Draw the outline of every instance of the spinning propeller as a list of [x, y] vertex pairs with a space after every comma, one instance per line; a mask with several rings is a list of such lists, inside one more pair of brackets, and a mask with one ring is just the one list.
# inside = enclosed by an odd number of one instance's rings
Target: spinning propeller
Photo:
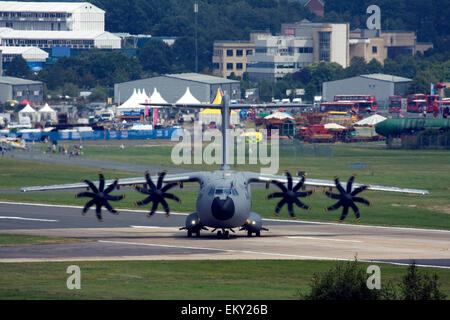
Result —
[[329, 211], [339, 209], [337, 208], [343, 207], [342, 214], [340, 218], [341, 223], [346, 217], [350, 207], [353, 210], [356, 218], [356, 222], [360, 220], [360, 213], [358, 208], [354, 202], [361, 203], [366, 205], [371, 206], [370, 202], [363, 198], [355, 196], [368, 188], [364, 185], [357, 188], [352, 191], [353, 182], [355, 178], [354, 174], [349, 179], [347, 183], [346, 190], [344, 189], [339, 181], [338, 176], [334, 179], [336, 187], [340, 194], [334, 194], [328, 191], [323, 191], [327, 196], [333, 199], [338, 199], [339, 201], [333, 205], [328, 207], [324, 208], [325, 211]]
[[85, 197], [92, 198], [92, 200], [88, 201], [82, 210], [82, 214], [85, 215], [89, 208], [95, 204], [96, 206], [96, 214], [99, 221], [101, 222], [103, 221], [101, 213], [102, 205], [110, 212], [114, 214], [119, 214], [119, 212], [111, 207], [108, 201], [118, 201], [124, 198], [126, 195], [114, 196], [108, 194], [111, 192], [117, 187], [118, 179], [116, 178], [114, 182], [105, 189], [105, 179], [100, 170], [99, 173], [99, 184], [98, 188], [89, 180], [85, 179], [83, 180], [88, 186], [88, 191], [89, 189], [93, 192], [83, 192], [79, 193], [74, 197]]
[[150, 217], [154, 214], [157, 209], [158, 205], [161, 204], [166, 212], [166, 216], [168, 216], [170, 212], [170, 208], [165, 199], [165, 198], [177, 201], [181, 204], [181, 201], [176, 195], [166, 192], [178, 184], [177, 182], [169, 183], [162, 187], [164, 182], [164, 177], [168, 171], [164, 171], [158, 174], [157, 184], [155, 185], [152, 180], [148, 171], [146, 171], [145, 178], [148, 184], [144, 184], [143, 187], [138, 186], [134, 185], [135, 189], [141, 193], [149, 195], [143, 200], [135, 202], [135, 205], [140, 206], [145, 205], [151, 202], [153, 203], [148, 217]]
[[313, 190], [302, 192], [297, 191], [303, 187], [305, 180], [305, 175], [303, 175], [301, 180], [293, 187], [293, 182], [292, 177], [290, 173], [286, 171], [287, 183], [287, 188], [282, 182], [276, 181], [269, 181], [276, 185], [280, 188], [282, 192], [275, 192], [267, 196], [266, 200], [274, 198], [282, 198], [276, 206], [274, 215], [278, 215], [281, 208], [287, 203], [288, 207], [288, 211], [291, 217], [295, 217], [293, 208], [293, 204], [295, 204], [299, 207], [303, 209], [310, 210], [311, 208], [310, 206], [306, 205], [297, 198], [300, 198], [309, 196], [315, 191]]

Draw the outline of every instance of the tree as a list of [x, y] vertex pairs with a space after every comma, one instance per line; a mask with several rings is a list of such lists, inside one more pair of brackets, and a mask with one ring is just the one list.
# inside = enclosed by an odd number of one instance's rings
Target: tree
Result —
[[410, 83], [409, 82], [408, 91], [410, 93], [427, 93], [430, 89], [430, 84], [432, 83], [436, 83], [438, 80], [428, 71], [420, 71], [416, 73], [416, 74]]
[[363, 57], [353, 57], [351, 60], [350, 65], [349, 67], [345, 69], [345, 73], [346, 77], [352, 77], [357, 76], [363, 74], [367, 74], [368, 70], [367, 65]]
[[170, 48], [167, 44], [162, 41], [158, 40], [149, 40], [143, 48], [139, 51], [138, 56], [139, 61], [145, 71], [152, 73], [165, 74], [171, 72], [172, 58], [172, 53]]
[[446, 295], [440, 291], [437, 273], [431, 276], [425, 273], [418, 270], [414, 262], [408, 266], [407, 274], [403, 278], [400, 286], [402, 291], [402, 298], [405, 300], [442, 300], [446, 298]]
[[369, 74], [382, 73], [383, 69], [383, 67], [381, 63], [377, 60], [374, 57], [367, 65], [367, 70]]
[[9, 64], [5, 72], [5, 75], [8, 76], [22, 78], [30, 78], [32, 74], [30, 69], [26, 61], [21, 55], [16, 55]]
[[99, 86], [94, 89], [89, 97], [88, 96], [89, 101], [94, 102], [105, 102], [107, 98], [107, 92], [105, 88], [100, 86]]

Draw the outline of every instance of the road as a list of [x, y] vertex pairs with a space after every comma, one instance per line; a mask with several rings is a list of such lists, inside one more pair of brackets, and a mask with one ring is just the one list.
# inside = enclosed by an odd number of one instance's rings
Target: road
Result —
[[99, 223], [91, 210], [86, 216], [81, 216], [81, 207], [49, 205], [36, 205], [0, 202], [0, 232], [4, 233], [81, 238], [88, 241], [75, 243], [26, 246], [0, 247], [0, 262], [27, 261], [123, 260], [172, 260], [211, 259], [288, 259], [353, 260], [355, 256], [362, 261], [384, 262], [404, 264], [408, 264], [414, 259], [417, 265], [442, 267], [450, 269], [450, 231], [346, 224], [309, 222], [294, 220], [280, 220], [264, 219], [264, 225], [270, 230], [259, 237], [247, 237], [245, 232], [236, 230], [229, 240], [217, 239], [214, 233], [205, 230], [200, 238], [187, 238], [185, 231], [179, 231], [186, 218], [186, 213], [174, 213], [168, 218], [159, 213], [148, 219], [145, 210], [124, 210], [117, 216], [104, 212], [104, 223]]

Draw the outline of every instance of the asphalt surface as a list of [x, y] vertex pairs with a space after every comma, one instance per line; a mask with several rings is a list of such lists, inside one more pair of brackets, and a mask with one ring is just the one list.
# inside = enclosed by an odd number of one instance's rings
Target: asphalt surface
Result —
[[159, 212], [151, 218], [147, 218], [145, 210], [124, 210], [117, 216], [104, 212], [104, 222], [99, 223], [91, 210], [85, 216], [81, 216], [81, 207], [70, 207], [46, 205], [17, 204], [1, 202], [0, 207], [0, 233], [6, 233], [80, 238], [87, 241], [74, 243], [26, 246], [0, 247], [0, 262], [27, 261], [119, 260], [153, 260], [232, 259], [307, 259], [330, 260], [353, 260], [356, 255], [360, 261], [386, 262], [407, 265], [414, 259], [417, 265], [432, 266], [450, 269], [450, 231], [327, 223], [264, 219], [264, 226], [269, 228], [269, 232], [263, 232], [261, 237], [247, 237], [245, 232], [236, 230], [228, 240], [217, 239], [215, 234], [205, 230], [200, 237], [186, 238], [186, 232], [179, 230], [186, 218], [186, 213], [174, 213], [167, 217]]

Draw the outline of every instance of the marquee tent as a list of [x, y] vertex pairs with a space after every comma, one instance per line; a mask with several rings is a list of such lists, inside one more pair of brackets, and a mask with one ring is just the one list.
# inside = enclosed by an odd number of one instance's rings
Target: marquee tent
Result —
[[53, 109], [46, 103], [43, 108], [40, 109], [39, 112], [40, 117], [41, 121], [51, 121], [56, 122], [57, 120], [57, 112]]
[[35, 110], [28, 104], [20, 111], [19, 112], [19, 121], [20, 123], [20, 119], [23, 118], [28, 117], [32, 123], [40, 121], [39, 120], [39, 113]]
[[189, 87], [187, 87], [185, 92], [183, 96], [175, 103], [180, 104], [199, 104], [202, 103], [191, 94]]

